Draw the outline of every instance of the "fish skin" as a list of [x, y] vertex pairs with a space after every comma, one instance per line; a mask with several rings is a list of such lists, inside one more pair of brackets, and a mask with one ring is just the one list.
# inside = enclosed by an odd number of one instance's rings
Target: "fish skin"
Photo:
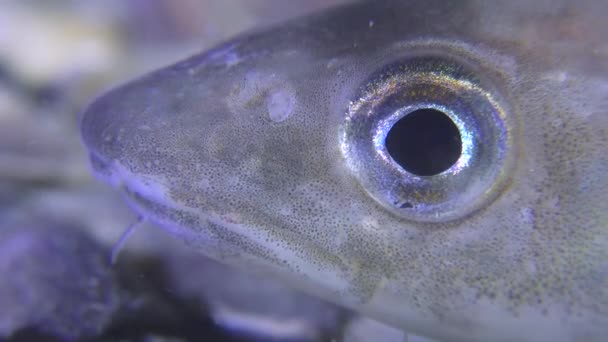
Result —
[[[238, 266], [268, 271], [304, 290], [403, 329], [434, 338], [453, 341], [601, 341], [608, 335], [608, 78], [607, 5], [599, 1], [578, 2], [420, 1], [373, 1], [339, 7], [264, 30], [246, 34], [206, 52], [144, 76], [101, 96], [82, 114], [81, 131], [96, 175], [123, 191], [133, 209], [217, 260]], [[510, 161], [504, 172], [507, 180], [497, 196], [469, 215], [447, 222], [419, 222], [399, 217], [372, 198], [348, 166], [340, 146], [340, 134], [350, 102], [372, 72], [420, 45], [476, 62], [484, 77], [488, 74], [507, 103], [509, 146], [505, 146]]]

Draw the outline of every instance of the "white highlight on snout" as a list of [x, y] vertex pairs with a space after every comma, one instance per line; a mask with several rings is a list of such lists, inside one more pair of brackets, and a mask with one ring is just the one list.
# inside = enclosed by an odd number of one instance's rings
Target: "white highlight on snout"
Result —
[[286, 120], [291, 114], [293, 112], [295, 99], [290, 89], [279, 89], [268, 96], [267, 103], [268, 111], [270, 119], [275, 122], [280, 122]]
[[281, 122], [290, 117], [296, 107], [297, 103], [296, 93], [292, 85], [283, 75], [275, 73], [266, 73], [258, 71], [252, 71], [247, 73], [241, 83], [235, 85], [234, 89], [226, 99], [227, 107], [236, 115], [241, 115], [245, 111], [262, 113], [273, 122]]

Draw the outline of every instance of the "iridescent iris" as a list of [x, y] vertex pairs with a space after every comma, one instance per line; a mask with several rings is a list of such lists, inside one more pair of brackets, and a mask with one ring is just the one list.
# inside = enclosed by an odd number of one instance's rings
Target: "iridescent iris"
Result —
[[[511, 138], [507, 122], [507, 114], [494, 87], [476, 77], [475, 68], [457, 59], [435, 54], [421, 54], [394, 61], [373, 74], [350, 103], [343, 128], [341, 148], [351, 169], [367, 192], [385, 207], [403, 217], [419, 221], [445, 221], [461, 217], [480, 207], [499, 185], [506, 162], [507, 151]], [[410, 122], [418, 122], [419, 127], [402, 127]], [[415, 120], [405, 120], [409, 115], [416, 116]], [[426, 136], [430, 134], [445, 134], [450, 136]], [[405, 133], [412, 136], [398, 136]]]

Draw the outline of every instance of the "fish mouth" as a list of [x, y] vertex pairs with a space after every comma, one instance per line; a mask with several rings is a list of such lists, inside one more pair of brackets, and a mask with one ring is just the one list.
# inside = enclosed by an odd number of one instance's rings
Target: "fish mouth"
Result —
[[119, 187], [128, 205], [146, 220], [154, 223], [173, 236], [182, 240], [211, 259], [236, 266], [245, 265], [275, 273], [280, 274], [288, 270], [284, 264], [285, 254], [269, 245], [262, 239], [257, 239], [251, 232], [256, 230], [245, 225], [232, 222], [223, 217], [212, 212], [198, 210], [180, 205], [172, 201], [160, 200], [140, 191], [139, 185], [124, 183]]
[[111, 163], [108, 162], [103, 158], [96, 153], [92, 152], [89, 155], [89, 166], [91, 167], [93, 175], [101, 181], [114, 185], [116, 185], [116, 180], [112, 177], [113, 173], [112, 170]]
[[138, 174], [130, 170], [117, 160], [109, 160], [94, 152], [90, 152], [90, 163], [96, 177], [118, 190], [129, 207], [146, 221], [154, 223], [172, 235], [193, 244], [204, 246], [204, 251], [208, 256], [220, 261], [226, 260], [232, 257], [254, 259], [272, 260], [277, 264], [281, 264], [274, 250], [252, 234], [253, 230], [244, 223], [236, 223], [208, 208], [194, 208], [183, 205], [171, 198], [169, 189], [162, 177], [150, 175]]
[[119, 191], [131, 209], [149, 221], [158, 222], [168, 227], [171, 233], [179, 233], [179, 235], [184, 235], [188, 229], [182, 227], [201, 227], [203, 222], [200, 216], [192, 213], [186, 208], [182, 208], [168, 196], [167, 188], [155, 177], [137, 175], [122, 164], [117, 159], [109, 160], [95, 152], [89, 153], [90, 165], [96, 178], [103, 182], [108, 184]]

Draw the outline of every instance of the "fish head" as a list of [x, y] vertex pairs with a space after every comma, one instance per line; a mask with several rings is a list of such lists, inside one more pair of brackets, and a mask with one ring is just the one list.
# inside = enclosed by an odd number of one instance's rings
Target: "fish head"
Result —
[[124, 192], [133, 209], [213, 258], [237, 266], [266, 270], [309, 292], [407, 330], [441, 339], [474, 341], [495, 340], [599, 340], [608, 333], [608, 54], [606, 7], [599, 2], [373, 1], [343, 6], [238, 37], [211, 50], [142, 77], [109, 92], [92, 103], [82, 117], [81, 132], [96, 174]]

